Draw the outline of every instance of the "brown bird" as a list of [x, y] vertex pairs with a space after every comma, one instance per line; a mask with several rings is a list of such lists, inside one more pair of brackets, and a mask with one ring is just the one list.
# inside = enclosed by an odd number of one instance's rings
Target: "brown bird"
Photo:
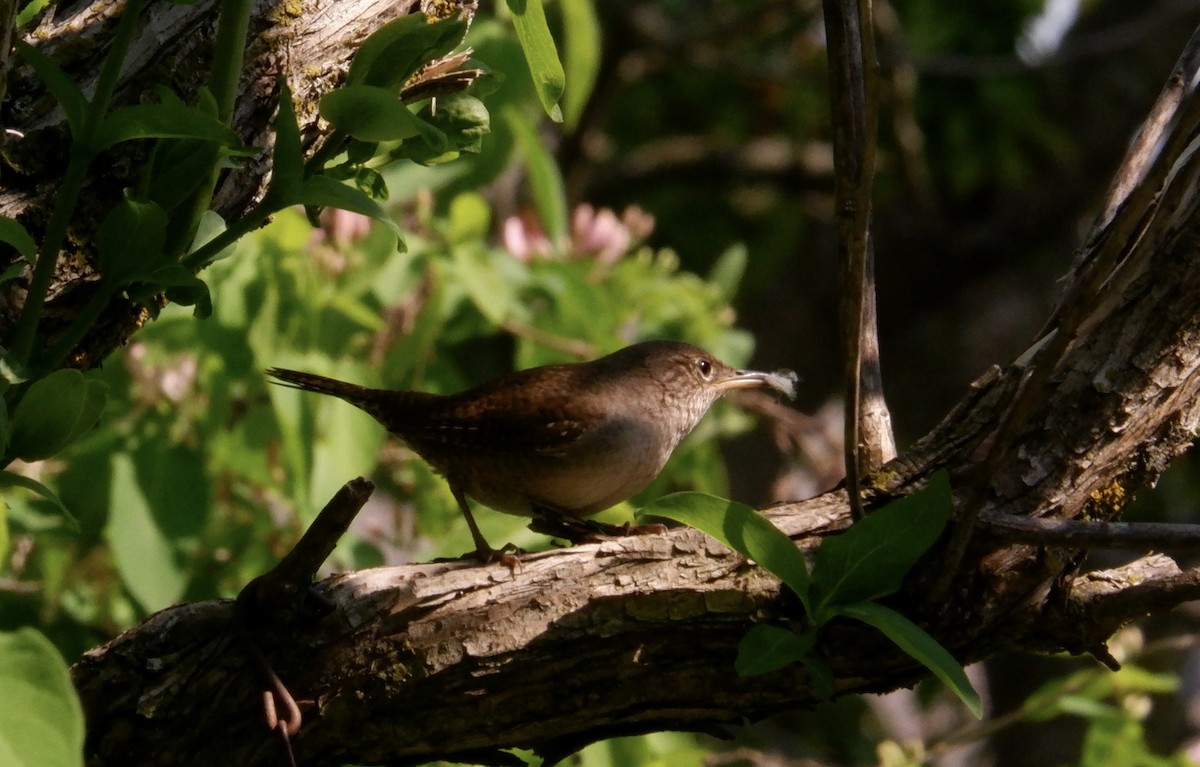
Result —
[[448, 395], [368, 388], [304, 372], [274, 368], [265, 372], [290, 387], [336, 396], [370, 413], [393, 434], [401, 439], [447, 480], [472, 533], [478, 557], [486, 561], [497, 556], [480, 532], [467, 502], [467, 496], [498, 511], [529, 516], [570, 529], [573, 523], [627, 499], [643, 489], [656, 477], [681, 439], [690, 432], [716, 400], [731, 389], [769, 387], [793, 398], [796, 376], [792, 371], [765, 372], [734, 370], [699, 348], [675, 341], [652, 341], [636, 344], [591, 362], [545, 366], [513, 373], [460, 393]]

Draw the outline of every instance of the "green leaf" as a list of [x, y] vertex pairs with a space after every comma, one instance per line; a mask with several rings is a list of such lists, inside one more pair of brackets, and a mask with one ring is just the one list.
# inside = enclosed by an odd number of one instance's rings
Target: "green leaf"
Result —
[[0, 272], [0, 286], [4, 283], [18, 278], [25, 270], [26, 264], [19, 261], [12, 264], [2, 272]]
[[[188, 250], [189, 254], [194, 252], [227, 230], [227, 226], [223, 218], [216, 211], [206, 210], [202, 215], [193, 240]], [[205, 266], [228, 257], [234, 252], [237, 243], [231, 243], [208, 259]]]
[[353, 176], [354, 186], [372, 199], [382, 202], [389, 198], [389, 188], [382, 174], [371, 168], [358, 168]]
[[428, 122], [445, 134], [451, 146], [461, 152], [474, 153], [481, 151], [483, 137], [490, 132], [490, 115], [482, 101], [466, 93], [458, 93], [440, 97], [437, 101], [437, 110], [426, 118]]
[[815, 691], [821, 699], [828, 700], [834, 695], [834, 680], [832, 670], [824, 659], [815, 653], [808, 653], [801, 659], [808, 673]]
[[815, 641], [815, 633], [798, 634], [783, 628], [766, 624], [756, 624], [741, 640], [735, 665], [735, 669], [740, 676], [753, 676], [772, 672], [803, 660], [805, 656], [811, 654]]
[[0, 487], [20, 487], [34, 493], [53, 504], [72, 528], [79, 529], [79, 523], [74, 515], [54, 492], [41, 483], [33, 479], [4, 469], [0, 474]]
[[175, 103], [138, 104], [120, 108], [106, 115], [98, 128], [94, 141], [94, 148], [99, 151], [125, 141], [150, 138], [196, 139], [210, 142], [236, 150], [251, 151], [243, 147], [239, 137], [231, 128], [199, 109]]
[[568, 230], [568, 207], [565, 190], [560, 171], [557, 164], [531, 123], [515, 109], [509, 107], [504, 110], [505, 120], [509, 125], [525, 161], [533, 200], [544, 228], [552, 242], [559, 242], [566, 237]]
[[221, 151], [220, 147], [210, 142], [191, 139], [162, 140], [155, 148], [146, 180], [139, 196], [160, 205], [164, 210], [171, 211], [190, 198], [195, 191], [207, 182], [217, 164]]
[[541, 0], [507, 0], [508, 7], [512, 11], [516, 33], [527, 62], [538, 97], [546, 113], [556, 122], [562, 122], [563, 118], [558, 102], [563, 93], [565, 85], [565, 74], [553, 38], [550, 33]]
[[564, 46], [565, 90], [562, 103], [565, 127], [572, 132], [576, 128], [592, 92], [600, 69], [602, 48], [600, 25], [592, 0], [563, 0], [560, 4], [564, 31]]
[[497, 258], [495, 252], [480, 245], [478, 240], [452, 249], [452, 256], [455, 279], [466, 291], [475, 306], [491, 325], [498, 326], [509, 317], [518, 298], [516, 287], [512, 282], [502, 279], [497, 266]]
[[161, 263], [168, 221], [166, 212], [156, 203], [125, 199], [116, 205], [104, 219], [97, 234], [96, 246], [103, 279], [112, 290], [141, 277]]
[[[1145, 741], [1145, 732], [1141, 723], [1127, 711], [1113, 709], [1105, 716], [1093, 716], [1082, 745], [1079, 763], [1080, 767], [1158, 767], [1171, 764], [1168, 760], [1153, 755]], [[1189, 760], [1185, 763], [1195, 764]]]
[[195, 306], [193, 316], [201, 320], [212, 315], [212, 304], [211, 295], [207, 284], [188, 269], [178, 264], [169, 264], [146, 275], [144, 279], [155, 294], [165, 288], [168, 300], [183, 306]]
[[816, 555], [813, 573], [813, 590], [817, 623], [822, 623], [824, 613], [836, 606], [881, 598], [898, 590], [906, 574], [920, 557], [940, 536], [951, 512], [951, 492], [947, 473], [941, 470], [931, 478], [929, 486], [872, 513], [843, 533], [825, 539]]
[[84, 402], [83, 407], [68, 442], [73, 442], [90, 430], [97, 424], [107, 400], [107, 386], [101, 379], [85, 376]]
[[52, 0], [31, 0], [22, 7], [16, 18], [16, 25], [17, 29], [22, 29], [36, 18]]
[[87, 395], [83, 373], [73, 369], [60, 369], [31, 384], [17, 405], [13, 414], [8, 455], [27, 461], [40, 460], [55, 455], [70, 442], [85, 407]]
[[272, 177], [268, 194], [276, 197], [280, 208], [296, 203], [295, 198], [304, 179], [304, 161], [300, 133], [289, 86], [281, 78], [278, 111], [275, 122], [276, 134], [272, 155]]
[[746, 246], [741, 243], [736, 243], [725, 250], [718, 258], [710, 270], [708, 276], [708, 282], [716, 287], [723, 301], [732, 302], [736, 296], [737, 292], [745, 271], [748, 259], [748, 252]]
[[331, 207], [360, 213], [379, 221], [388, 227], [396, 237], [398, 249], [403, 250], [403, 233], [389, 214], [373, 199], [358, 189], [324, 176], [318, 175], [305, 180], [294, 203], [308, 206]]
[[878, 629], [902, 650], [930, 670], [954, 692], [977, 718], [982, 718], [982, 705], [978, 694], [974, 689], [957, 660], [925, 631], [899, 613], [878, 603], [863, 602], [837, 607], [838, 614], [861, 621]]
[[463, 244], [483, 240], [490, 230], [491, 218], [491, 209], [485, 199], [477, 193], [465, 192], [455, 196], [450, 202], [447, 219], [447, 240], [453, 244]]
[[0, 763], [12, 767], [76, 767], [83, 764], [84, 721], [81, 705], [71, 682], [67, 666], [61, 655], [44, 635], [34, 629], [26, 627], [13, 632], [0, 633], [0, 689], [5, 691], [0, 697]]
[[379, 149], [378, 143], [370, 142], [350, 141], [346, 147], [346, 154], [347, 162], [352, 165], [360, 165], [369, 161], [376, 155]]
[[45, 85], [63, 109], [72, 135], [76, 139], [80, 138], [88, 103], [86, 98], [76, 84], [54, 61], [37, 49], [17, 38], [14, 43], [20, 57], [31, 66], [37, 76]]
[[36, 251], [36, 245], [23, 225], [14, 219], [6, 216], [0, 216], [0, 241], [8, 244], [15, 248], [26, 261], [33, 262]]
[[[107, 531], [107, 538], [112, 549], [115, 563], [121, 579], [135, 599], [148, 611], [165, 607], [177, 601], [183, 595], [187, 580], [187, 570], [180, 564], [171, 540], [159, 523], [138, 480], [132, 458], [126, 452], [114, 455], [109, 507], [111, 511]], [[190, 491], [180, 495], [186, 499]], [[189, 487], [181, 481], [179, 487]]]
[[376, 86], [364, 85], [351, 85], [329, 92], [320, 99], [319, 114], [336, 128], [347, 133], [357, 139], [367, 142], [400, 141], [422, 133], [418, 118], [397, 97], [394, 92]]
[[808, 601], [810, 584], [806, 560], [797, 545], [766, 518], [749, 506], [707, 494], [691, 492], [679, 492], [662, 497], [638, 511], [639, 517], [651, 516], [664, 517], [695, 527], [753, 560], [778, 577], [798, 595], [810, 616]]
[[428, 24], [423, 14], [409, 14], [386, 24], [366, 39], [356, 54], [347, 75], [347, 85], [363, 84], [377, 86], [395, 93], [405, 81], [423, 65], [440, 58], [454, 49], [464, 38], [467, 27], [465, 20], [450, 18]]
[[477, 153], [481, 150], [483, 136], [490, 132], [490, 116], [486, 108], [478, 99], [466, 94], [454, 94], [437, 99], [437, 110], [431, 113], [429, 107], [421, 113], [421, 120], [442, 138], [441, 144], [426, 140], [425, 145], [411, 145], [400, 148], [402, 155], [424, 165], [437, 165], [457, 158], [463, 153]]

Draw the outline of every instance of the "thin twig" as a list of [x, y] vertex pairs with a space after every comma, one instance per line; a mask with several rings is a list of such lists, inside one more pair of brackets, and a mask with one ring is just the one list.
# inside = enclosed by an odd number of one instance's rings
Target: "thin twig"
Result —
[[1200, 549], [1200, 525], [1169, 523], [1132, 523], [1020, 517], [997, 512], [985, 512], [979, 516], [980, 527], [995, 535], [1008, 541], [1028, 543], [1046, 547], [1182, 550]]
[[259, 578], [272, 578], [286, 584], [308, 586], [321, 566], [328, 557], [359, 511], [369, 498], [374, 489], [374, 484], [360, 476], [345, 484], [325, 506], [299, 540], [271, 571]]
[[847, 400], [845, 451], [847, 486], [853, 518], [862, 518], [861, 475], [878, 467], [877, 417], [865, 422], [863, 404], [864, 390], [871, 392], [873, 404], [882, 402], [878, 365], [877, 338], [874, 322], [870, 223], [878, 92], [871, 0], [825, 0], [823, 4], [830, 75], [835, 163], [835, 200], [840, 260], [843, 266], [842, 308]]

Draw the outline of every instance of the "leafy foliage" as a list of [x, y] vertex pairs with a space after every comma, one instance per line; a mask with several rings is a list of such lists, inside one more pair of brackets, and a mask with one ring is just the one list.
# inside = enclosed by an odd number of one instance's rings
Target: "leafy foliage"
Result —
[[768, 626], [756, 626], [741, 644], [737, 666], [742, 674], [767, 673], [797, 661], [802, 662], [826, 698], [832, 693], [832, 675], [815, 651], [817, 631], [837, 615], [858, 620], [877, 628], [913, 658], [930, 669], [958, 695], [977, 717], [982, 715], [981, 701], [955, 659], [924, 631], [897, 612], [872, 601], [897, 591], [914, 562], [937, 540], [948, 519], [951, 502], [949, 483], [944, 471], [933, 476], [928, 487], [879, 510], [841, 534], [826, 538], [818, 550], [811, 577], [803, 554], [790, 539], [752, 508], [714, 497], [691, 493], [675, 494], [658, 500], [641, 510], [641, 515], [666, 517], [694, 526], [733, 548], [779, 577], [801, 599], [806, 629], [792, 640], [783, 635], [792, 633]]

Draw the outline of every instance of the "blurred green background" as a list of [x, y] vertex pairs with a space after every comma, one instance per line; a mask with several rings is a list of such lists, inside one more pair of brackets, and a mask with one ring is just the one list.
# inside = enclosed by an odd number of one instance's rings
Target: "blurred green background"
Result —
[[[406, 164], [384, 171], [408, 250], [396, 253], [390, 235], [333, 212], [314, 229], [299, 211], [284, 214], [202, 275], [213, 291], [214, 316], [202, 321], [173, 306], [95, 373], [109, 388], [101, 425], [58, 457], [19, 469], [51, 487], [81, 522], [75, 531], [35, 495], [6, 492], [10, 540], [0, 588], [0, 629], [38, 625], [70, 661], [157, 609], [179, 601], [228, 596], [271, 566], [342, 483], [363, 473], [381, 486], [328, 566], [340, 570], [458, 555], [472, 546], [445, 483], [365, 415], [338, 401], [266, 385], [261, 370], [272, 365], [301, 369], [372, 385], [450, 393], [514, 369], [599, 355], [641, 339], [668, 337], [694, 342], [734, 365], [794, 368], [804, 380], [792, 415], [759, 399], [720, 404], [689, 438], [651, 489], [606, 516], [620, 522], [643, 500], [677, 489], [709, 490], [759, 505], [811, 496], [840, 478], [837, 294], [826, 61], [818, 3], [757, 1], [559, 2], [546, 4], [568, 74], [562, 126], [546, 121], [505, 13], [482, 12], [469, 33], [475, 56], [498, 74], [496, 90], [483, 96], [493, 125], [480, 154], [433, 167]], [[915, 0], [875, 4], [883, 82], [875, 235], [885, 384], [901, 448], [930, 429], [987, 366], [1006, 363], [1033, 341], [1123, 149], [1200, 17], [1200, 4], [1175, 0], [1069, 2]], [[581, 765], [802, 764], [1178, 765], [1196, 732], [1194, 615], [1184, 610], [1120, 636], [1130, 668], [1115, 676], [1079, 660], [1021, 657], [998, 660], [974, 671], [1001, 725], [973, 736], [966, 714], [933, 685], [886, 699], [844, 700], [738, 731], [733, 742], [669, 733], [597, 744], [572, 760]], [[1130, 510], [1133, 518], [1184, 520], [1200, 495], [1188, 458]], [[534, 548], [550, 545], [517, 518], [482, 510], [477, 516], [489, 540]]]

